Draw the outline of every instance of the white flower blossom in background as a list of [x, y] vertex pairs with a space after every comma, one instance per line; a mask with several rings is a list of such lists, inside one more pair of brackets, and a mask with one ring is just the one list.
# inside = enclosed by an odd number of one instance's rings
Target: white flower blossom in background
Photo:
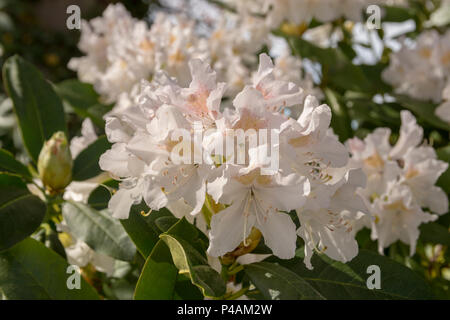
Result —
[[134, 84], [145, 78], [149, 77], [154, 67], [154, 45], [145, 22], [134, 19], [121, 3], [108, 6], [101, 17], [95, 18], [89, 22], [83, 21], [79, 49], [87, 55], [79, 58], [72, 58], [68, 67], [78, 72], [78, 76], [81, 81], [92, 83], [99, 94], [109, 103], [114, 102], [121, 93], [130, 91]]
[[[367, 187], [361, 191], [374, 219], [365, 219], [365, 224], [372, 229], [372, 238], [378, 240], [378, 247], [381, 254], [386, 247], [399, 240], [410, 245], [411, 256], [415, 251], [416, 242], [419, 236], [419, 225], [437, 219], [437, 215], [446, 213], [448, 209], [448, 200], [444, 191], [435, 184], [440, 175], [447, 170], [448, 164], [437, 159], [436, 154], [433, 148], [422, 143], [423, 137], [423, 130], [417, 124], [415, 119], [409, 111], [401, 111], [402, 122], [400, 136], [396, 144], [392, 147], [389, 141], [391, 132], [386, 128], [378, 128], [361, 142], [357, 137], [348, 141], [348, 146], [351, 153], [351, 166], [363, 168], [367, 176]], [[360, 227], [364, 226], [361, 222]]]
[[382, 74], [384, 80], [389, 84], [393, 85], [396, 93], [408, 95], [416, 99], [427, 101], [431, 101], [438, 104], [444, 102], [441, 107], [436, 110], [436, 115], [445, 121], [449, 122], [448, 108], [446, 102], [448, 99], [448, 84], [450, 80], [450, 30], [443, 35], [439, 35], [438, 31], [432, 30], [421, 33], [412, 49], [404, 44], [399, 51], [392, 54], [389, 67]]
[[[190, 77], [188, 62], [196, 58], [209, 63], [216, 72], [218, 80], [227, 83], [227, 90], [224, 95], [231, 98], [251, 82], [251, 72], [257, 65], [256, 55], [265, 45], [269, 45], [270, 28], [264, 24], [262, 18], [246, 12], [237, 14], [227, 13], [215, 23], [209, 34], [200, 34], [196, 29], [195, 21], [183, 15], [170, 15], [159, 11], [150, 27], [144, 22], [133, 18], [120, 3], [113, 5], [109, 5], [101, 17], [83, 23], [79, 48], [86, 56], [71, 59], [68, 67], [78, 72], [79, 80], [93, 84], [106, 103], [115, 103], [114, 111], [121, 110], [136, 103], [139, 95], [140, 84], [142, 80], [152, 81], [162, 70], [170, 77], [176, 78], [179, 85], [184, 86], [189, 85]], [[299, 72], [295, 83], [302, 85], [312, 93], [313, 85], [308, 77]], [[282, 59], [279, 63], [282, 69]]]
[[70, 232], [70, 230], [64, 221], [58, 225], [58, 230], [62, 233], [59, 233], [59, 237], [64, 247], [67, 257], [68, 263], [71, 264], [76, 265], [81, 268], [90, 265], [94, 266], [96, 270], [103, 272], [110, 276], [114, 273], [115, 267], [115, 259], [106, 255], [94, 251], [84, 242], [75, 238]]

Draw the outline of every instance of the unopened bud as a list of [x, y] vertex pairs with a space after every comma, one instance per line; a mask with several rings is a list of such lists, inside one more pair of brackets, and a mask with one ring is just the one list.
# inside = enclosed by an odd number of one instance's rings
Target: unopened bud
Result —
[[66, 136], [63, 132], [57, 132], [47, 141], [46, 141], [40, 153], [38, 161], [38, 168], [39, 176], [45, 187], [51, 192], [57, 192], [63, 189], [71, 182], [73, 162]]

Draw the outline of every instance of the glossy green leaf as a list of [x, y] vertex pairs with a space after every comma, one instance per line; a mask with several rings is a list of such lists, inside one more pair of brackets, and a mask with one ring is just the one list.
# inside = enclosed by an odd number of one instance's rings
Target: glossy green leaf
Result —
[[46, 247], [41, 243], [33, 239], [28, 238], [10, 249], [0, 253], [0, 289], [7, 299], [18, 299], [35, 300], [40, 299], [73, 300], [95, 300], [99, 298], [94, 289], [80, 276], [80, 289], [74, 289], [70, 290], [67, 285], [68, 278], [74, 273], [67, 273], [68, 263], [56, 253]]
[[[187, 275], [192, 285], [193, 284], [199, 288], [205, 296], [217, 297], [222, 296], [225, 292], [226, 286], [219, 274], [209, 266], [205, 253], [208, 240], [198, 229], [183, 218], [176, 223], [166, 232], [159, 235], [160, 239], [155, 246], [148, 258], [143, 269], [136, 288], [135, 299], [174, 299], [187, 298], [189, 292], [195, 295], [191, 299], [199, 293], [191, 287], [188, 282], [180, 283]], [[162, 272], [164, 276], [158, 276]]]
[[15, 173], [20, 175], [29, 179], [31, 179], [31, 175], [27, 167], [23, 164], [14, 158], [14, 157], [9, 151], [2, 149], [0, 149], [0, 171], [5, 171]]
[[199, 287], [205, 296], [214, 297], [219, 297], [225, 294], [226, 286], [219, 273], [210, 267], [205, 254], [208, 242], [207, 237], [193, 225], [183, 218], [170, 228], [167, 232], [160, 235], [160, 237], [166, 244], [169, 248], [175, 265], [181, 273], [189, 275], [193, 284]]
[[353, 136], [352, 129], [350, 125], [351, 120], [350, 120], [347, 108], [344, 104], [340, 103], [337, 93], [327, 87], [324, 91], [329, 106], [330, 106], [332, 113], [332, 118], [331, 125], [334, 131], [339, 137], [340, 141], [344, 142]]
[[96, 251], [120, 260], [130, 261], [134, 256], [137, 250], [118, 220], [111, 217], [108, 212], [95, 210], [84, 204], [70, 201], [65, 203], [62, 208], [63, 216], [69, 228], [76, 238], [83, 241]]
[[105, 127], [104, 126], [103, 114], [111, 109], [109, 106], [102, 105], [99, 100], [99, 96], [95, 91], [91, 84], [81, 82], [76, 79], [69, 79], [61, 82], [54, 86], [56, 91], [63, 101], [64, 105], [70, 108], [78, 115], [83, 118], [90, 118], [93, 122], [95, 124], [101, 128]]
[[102, 154], [108, 150], [111, 146], [106, 137], [107, 136], [100, 136], [96, 141], [92, 143], [82, 151], [79, 154], [75, 159], [73, 165], [73, 174], [72, 178], [76, 181], [81, 181], [89, 179], [94, 177], [102, 173], [102, 171], [99, 166], [99, 159]]
[[[303, 263], [303, 252], [298, 250], [298, 258], [287, 260], [282, 260], [272, 257], [266, 260], [268, 262], [276, 262], [295, 273], [303, 279], [309, 282], [321, 295], [327, 299], [428, 299], [433, 298], [430, 288], [424, 279], [407, 267], [375, 252], [364, 250], [360, 250], [358, 256], [351, 261], [345, 264], [331, 259], [322, 254], [322, 255], [315, 254], [311, 261], [314, 270], [308, 270]], [[372, 274], [367, 272], [367, 268], [372, 265], [379, 266], [381, 272], [380, 276], [381, 282], [381, 289], [368, 289], [367, 284], [367, 280]]]
[[4, 250], [23, 240], [33, 233], [39, 226], [45, 217], [46, 209], [46, 204], [40, 200], [37, 196], [31, 194], [19, 177], [6, 174], [0, 174], [0, 251]]
[[321, 48], [301, 38], [297, 37], [288, 36], [282, 33], [277, 33], [281, 36], [285, 37], [288, 41], [292, 49], [294, 54], [298, 55], [304, 58], [308, 58], [321, 64], [323, 77], [322, 82], [326, 84], [330, 83], [335, 88], [346, 90], [350, 90], [370, 92], [377, 92], [378, 88], [367, 79], [363, 71], [357, 66], [353, 64], [339, 48]]
[[288, 300], [308, 299], [321, 300], [325, 298], [304, 279], [288, 269], [275, 263], [264, 262], [260, 262], [247, 265], [245, 265], [245, 272], [252, 282], [264, 297], [265, 299], [274, 300]]
[[25, 148], [31, 157], [36, 163], [43, 143], [47, 140], [57, 131], [63, 131], [67, 134], [64, 112], [62, 102], [52, 87], [52, 85], [44, 79], [42, 74], [32, 65], [17, 55], [9, 58], [4, 64], [3, 69], [3, 77], [6, 91], [13, 101], [14, 109], [17, 116]]
[[118, 182], [114, 180], [109, 180], [104, 182], [91, 192], [88, 199], [88, 203], [91, 207], [95, 209], [100, 210], [107, 208], [111, 195], [112, 190], [114, 190], [118, 188]]
[[175, 298], [175, 287], [178, 275], [178, 270], [174, 264], [173, 264], [170, 251], [163, 241], [159, 241], [154, 247], [145, 264], [136, 287], [134, 298], [138, 300], [171, 300]]
[[410, 8], [406, 7], [405, 8], [401, 7], [391, 6], [384, 6], [384, 15], [382, 20], [388, 22], [403, 22], [410, 19], [414, 18], [415, 14], [414, 10]]
[[174, 218], [172, 214], [166, 209], [162, 209], [158, 211], [152, 211], [148, 216], [144, 216], [140, 213], [150, 211], [144, 203], [142, 204], [133, 206], [130, 211], [129, 218], [124, 220], [119, 220], [143, 257], [147, 258], [159, 240], [159, 236], [162, 231], [155, 223], [156, 220], [163, 217], [169, 217]]

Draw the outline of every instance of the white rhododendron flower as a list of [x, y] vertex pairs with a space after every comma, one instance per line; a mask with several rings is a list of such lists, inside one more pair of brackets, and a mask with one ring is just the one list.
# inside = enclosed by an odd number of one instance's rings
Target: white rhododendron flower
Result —
[[437, 108], [435, 111], [436, 115], [444, 121], [448, 122], [450, 125], [450, 79], [449, 81], [442, 93], [442, 102]]
[[436, 159], [436, 154], [433, 148], [422, 143], [423, 131], [417, 124], [415, 119], [409, 111], [402, 111], [401, 115], [402, 121], [400, 136], [396, 144], [392, 147], [389, 141], [391, 131], [386, 128], [378, 128], [363, 141], [355, 138], [348, 141], [349, 149], [352, 155], [351, 166], [362, 167], [367, 176], [367, 186], [362, 192], [373, 216], [372, 220], [366, 220], [366, 226], [370, 226], [372, 230], [372, 238], [377, 239], [380, 253], [387, 247], [398, 240], [409, 244], [411, 256], [415, 251], [416, 242], [419, 236], [419, 226], [423, 223], [436, 220], [438, 214], [446, 213], [448, 209], [448, 200], [444, 191], [435, 184], [440, 175], [447, 170], [448, 164]]
[[[208, 36], [200, 34], [196, 29], [195, 21], [182, 15], [170, 15], [159, 12], [149, 28], [145, 22], [134, 19], [121, 3], [107, 6], [102, 16], [94, 19], [89, 22], [83, 21], [79, 46], [85, 56], [71, 59], [68, 67], [78, 72], [79, 80], [93, 84], [106, 103], [115, 103], [114, 111], [126, 108], [136, 103], [141, 81], [155, 79], [162, 69], [171, 77], [175, 78], [180, 86], [187, 86], [190, 80], [189, 61], [199, 59], [209, 63], [212, 69], [216, 71], [218, 80], [227, 83], [227, 91], [223, 94], [231, 98], [251, 82], [252, 70], [257, 64], [256, 55], [265, 45], [269, 45], [270, 28], [263, 23], [264, 19], [244, 11], [237, 14], [226, 13], [215, 25]], [[312, 94], [313, 85], [306, 76], [293, 82], [302, 85]]]
[[[327, 174], [330, 180], [324, 184], [313, 186], [309, 197], [305, 206], [297, 211], [301, 226], [298, 231], [298, 235], [304, 239], [305, 243], [305, 263], [308, 268], [312, 269], [311, 258], [315, 250], [319, 253], [323, 253], [335, 260], [347, 262], [354, 258], [358, 253], [358, 244], [355, 238], [356, 227], [365, 215], [364, 213], [368, 211], [362, 197], [358, 192], [358, 188], [365, 186], [365, 174], [360, 170], [350, 170], [343, 168], [328, 170]], [[320, 198], [320, 202], [316, 201]]]

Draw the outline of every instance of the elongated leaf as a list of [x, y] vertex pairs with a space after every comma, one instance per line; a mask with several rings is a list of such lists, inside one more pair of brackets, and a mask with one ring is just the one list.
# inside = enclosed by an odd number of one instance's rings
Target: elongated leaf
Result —
[[106, 209], [108, 206], [109, 201], [111, 197], [111, 190], [108, 190], [108, 188], [117, 189], [118, 187], [118, 182], [114, 180], [109, 180], [102, 183], [103, 185], [98, 186], [97, 188], [93, 190], [89, 196], [88, 200], [88, 204], [95, 209], [99, 210]]
[[99, 298], [94, 289], [80, 276], [80, 289], [68, 289], [67, 283], [68, 279], [74, 273], [67, 273], [68, 263], [56, 253], [46, 247], [41, 243], [33, 239], [28, 238], [10, 249], [0, 253], [0, 289], [7, 299], [47, 299], [70, 300], [85, 300], [90, 299], [95, 300]]
[[205, 253], [208, 241], [206, 237], [196, 228], [185, 219], [183, 218], [170, 228], [167, 232], [160, 235], [161, 240], [163, 240], [169, 248], [175, 265], [181, 273], [189, 274], [192, 283], [200, 288], [205, 296], [214, 297], [219, 297], [225, 294], [226, 286], [220, 275], [213, 269], [209, 265]]
[[[432, 294], [428, 285], [422, 278], [413, 271], [402, 265], [386, 257], [370, 251], [365, 250], [361, 250], [356, 258], [345, 264], [330, 259], [324, 255], [319, 255], [315, 254], [312, 259], [313, 270], [309, 270], [305, 267], [302, 257], [303, 253], [299, 249], [298, 254], [299, 258], [288, 260], [282, 260], [271, 257], [265, 261], [270, 262], [276, 262], [295, 273], [303, 279], [309, 282], [321, 295], [327, 299], [428, 299], [433, 298]], [[368, 289], [367, 284], [367, 280], [372, 274], [367, 272], [367, 268], [372, 265], [379, 266], [380, 270], [381, 289]]]
[[159, 240], [159, 235], [163, 231], [156, 225], [155, 221], [164, 217], [174, 218], [172, 214], [166, 209], [162, 209], [159, 211], [152, 211], [149, 215], [144, 217], [140, 212], [147, 212], [150, 210], [143, 204], [131, 207], [129, 218], [125, 220], [119, 220], [143, 257], [147, 258]]
[[54, 132], [59, 131], [67, 132], [62, 102], [52, 87], [50, 83], [45, 80], [42, 75], [34, 66], [18, 56], [13, 56], [4, 63], [3, 70], [3, 77], [6, 91], [13, 101], [14, 109], [17, 116], [24, 144], [31, 158], [36, 162], [43, 144], [47, 140], [51, 137]]
[[55, 90], [62, 99], [70, 104], [70, 106], [79, 109], [87, 109], [95, 104], [99, 103], [99, 95], [95, 91], [91, 84], [81, 82], [77, 79], [69, 79], [61, 82], [55, 85]]
[[38, 197], [31, 194], [24, 183], [18, 177], [5, 174], [0, 174], [0, 251], [4, 250], [23, 240], [33, 233], [39, 226], [44, 218], [46, 211], [46, 205]]
[[119, 221], [111, 217], [107, 212], [95, 210], [84, 204], [75, 202], [66, 202], [63, 206], [63, 216], [69, 228], [76, 238], [82, 240], [94, 250], [117, 259], [127, 261], [132, 259], [136, 251], [135, 247], [122, 226]]
[[[160, 235], [161, 240], [158, 241], [148, 258], [142, 272], [137, 285], [135, 295], [135, 299], [173, 299], [188, 298], [193, 299], [198, 297], [198, 292], [192, 286], [192, 284], [196, 286], [207, 296], [222, 296], [225, 292], [225, 284], [218, 273], [209, 266], [206, 257], [205, 252], [208, 240], [199, 230], [189, 223], [183, 218], [176, 223], [166, 232]], [[190, 284], [186, 282], [186, 275], [190, 280]], [[159, 274], [163, 271], [164, 279]]]
[[274, 263], [264, 262], [250, 264], [245, 266], [245, 271], [252, 282], [265, 298], [271, 300], [283, 300], [287, 299], [291, 300], [306, 299], [324, 299], [321, 294], [306, 281], [296, 274], [288, 269]]
[[64, 105], [70, 108], [78, 115], [83, 118], [89, 117], [93, 122], [93, 123], [102, 128], [104, 127], [104, 121], [102, 116], [112, 108], [109, 106], [102, 105], [99, 100], [99, 96], [95, 91], [91, 84], [81, 82], [77, 79], [69, 79], [55, 85], [55, 90], [63, 101]]
[[14, 157], [11, 153], [6, 150], [2, 149], [0, 149], [0, 171], [5, 171], [19, 174], [20, 175], [29, 179], [31, 178], [31, 175], [27, 167], [17, 160]]
[[325, 91], [326, 98], [329, 105], [332, 111], [333, 115], [331, 125], [334, 131], [339, 137], [340, 141], [345, 141], [353, 136], [352, 131], [350, 124], [350, 120], [346, 106], [343, 104], [341, 104], [336, 93], [328, 87]]
[[99, 175], [102, 171], [99, 166], [98, 162], [101, 155], [112, 146], [107, 140], [106, 136], [100, 136], [96, 141], [91, 144], [86, 148], [75, 158], [73, 166], [73, 180], [77, 181], [81, 181], [89, 179]]
[[145, 264], [136, 287], [134, 298], [138, 300], [172, 300], [175, 296], [175, 287], [178, 275], [178, 270], [172, 262], [170, 251], [163, 241], [159, 241], [154, 247]]

